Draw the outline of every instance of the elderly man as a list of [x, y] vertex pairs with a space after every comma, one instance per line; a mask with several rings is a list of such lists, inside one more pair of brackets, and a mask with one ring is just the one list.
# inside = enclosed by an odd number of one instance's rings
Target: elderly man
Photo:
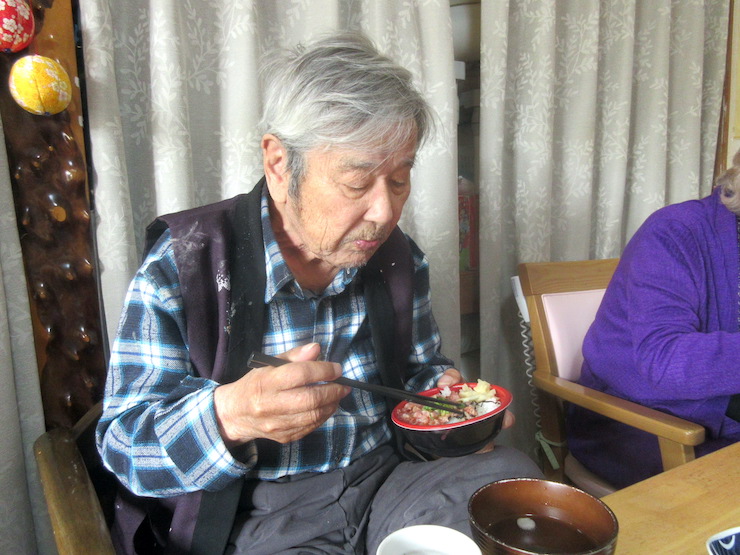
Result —
[[[96, 437], [104, 461], [122, 483], [113, 538], [124, 553], [372, 553], [386, 534], [409, 524], [442, 523], [467, 532], [466, 501], [484, 483], [511, 476], [540, 476], [538, 467], [524, 455], [505, 446], [460, 458], [405, 462], [388, 423], [388, 401], [380, 396], [331, 382], [340, 375], [417, 390], [461, 382], [461, 375], [440, 352], [440, 337], [431, 312], [427, 261], [417, 246], [396, 227], [410, 192], [410, 175], [418, 146], [428, 137], [432, 114], [412, 84], [410, 74], [381, 55], [361, 36], [339, 35], [271, 58], [264, 70], [265, 90], [262, 142], [264, 177], [251, 193], [211, 205], [159, 218], [149, 229], [148, 254], [131, 285], [112, 352], [104, 408]], [[253, 350], [281, 356], [289, 363], [247, 371], [247, 358]]]

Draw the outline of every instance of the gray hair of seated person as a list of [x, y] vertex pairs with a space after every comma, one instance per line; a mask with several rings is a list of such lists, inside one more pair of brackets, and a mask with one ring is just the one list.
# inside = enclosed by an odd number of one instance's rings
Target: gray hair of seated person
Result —
[[733, 157], [732, 163], [733, 165], [729, 168], [717, 179], [716, 186], [722, 188], [721, 199], [724, 205], [733, 213], [740, 216], [740, 150], [738, 150]]
[[280, 140], [287, 153], [287, 170], [291, 174], [289, 193], [297, 198], [299, 185], [304, 180], [306, 169], [306, 154], [313, 149], [338, 147], [390, 154], [397, 150], [415, 135], [418, 148], [430, 134], [433, 123], [433, 113], [419, 91], [414, 87], [411, 73], [379, 53], [371, 41], [358, 33], [343, 33], [324, 37], [312, 44], [269, 53], [262, 65], [260, 73], [263, 87], [263, 110], [260, 132], [272, 134]]

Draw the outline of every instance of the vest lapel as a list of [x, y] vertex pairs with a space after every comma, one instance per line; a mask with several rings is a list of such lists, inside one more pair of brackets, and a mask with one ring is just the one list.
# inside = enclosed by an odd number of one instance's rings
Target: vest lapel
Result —
[[[263, 332], [264, 296], [266, 277], [260, 208], [263, 179], [251, 193], [240, 199], [231, 215], [232, 245], [233, 256], [230, 261], [230, 282], [232, 297], [230, 330], [225, 371], [220, 383], [228, 383], [237, 380], [247, 372], [246, 363], [251, 351], [261, 349]], [[229, 537], [243, 487], [243, 480], [236, 480], [219, 492], [201, 492], [198, 514], [192, 538], [191, 551], [192, 555], [209, 555], [223, 552]]]
[[[414, 264], [409, 244], [399, 227], [395, 228], [388, 239], [374, 255], [363, 270], [363, 281], [371, 333], [382, 382], [389, 387], [403, 388], [403, 379], [411, 345], [413, 310], [413, 283]], [[387, 325], [392, 321], [394, 326]]]
[[233, 251], [230, 282], [232, 290], [231, 321], [231, 328], [225, 374], [222, 382], [233, 382], [247, 372], [246, 363], [252, 351], [261, 349], [264, 330], [264, 294], [266, 283], [262, 227], [260, 208], [261, 193], [264, 179], [255, 188], [256, 195], [250, 194], [236, 206], [231, 224], [233, 232]]

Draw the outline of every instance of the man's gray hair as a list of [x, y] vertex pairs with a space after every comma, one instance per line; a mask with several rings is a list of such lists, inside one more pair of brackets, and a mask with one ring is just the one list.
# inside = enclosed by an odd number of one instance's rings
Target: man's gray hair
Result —
[[735, 154], [732, 161], [733, 165], [724, 172], [718, 179], [716, 185], [722, 188], [721, 199], [725, 206], [736, 215], [740, 216], [740, 149]]
[[331, 146], [393, 152], [415, 135], [419, 146], [427, 137], [433, 124], [433, 117], [430, 107], [413, 84], [411, 73], [379, 53], [370, 40], [358, 33], [345, 33], [323, 38], [312, 44], [269, 54], [261, 68], [264, 97], [260, 132], [276, 135], [287, 151], [287, 168], [291, 175], [290, 193], [295, 195], [305, 173], [305, 154], [314, 148]]

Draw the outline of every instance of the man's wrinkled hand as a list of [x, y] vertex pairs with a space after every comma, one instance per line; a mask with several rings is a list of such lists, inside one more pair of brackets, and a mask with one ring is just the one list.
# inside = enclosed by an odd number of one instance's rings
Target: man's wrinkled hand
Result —
[[330, 382], [341, 375], [341, 365], [334, 363], [315, 360], [320, 356], [320, 347], [316, 342], [290, 350], [279, 357], [291, 362], [278, 367], [268, 366], [251, 370], [236, 382], [219, 386], [214, 390], [214, 404], [221, 434], [227, 446], [232, 447], [257, 438], [265, 438], [281, 443], [287, 443], [304, 437], [321, 425], [337, 410], [340, 400], [349, 393], [351, 388]]

